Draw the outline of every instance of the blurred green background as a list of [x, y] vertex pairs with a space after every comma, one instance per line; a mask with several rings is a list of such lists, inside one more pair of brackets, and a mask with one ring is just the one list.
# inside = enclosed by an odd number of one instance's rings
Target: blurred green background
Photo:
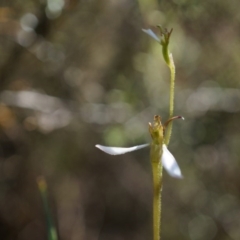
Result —
[[198, 1], [176, 0], [171, 1], [123, 0], [0, 0], [0, 239], [37, 240], [47, 239], [47, 234], [43, 206], [36, 182], [37, 177], [44, 176], [48, 184], [49, 201], [60, 240], [141, 240], [152, 239], [152, 201], [151, 168], [149, 160], [149, 148], [121, 156], [109, 156], [94, 148], [95, 144], [122, 146], [131, 146], [151, 141], [148, 131], [148, 124], [156, 113], [161, 115], [165, 121], [168, 117], [169, 83], [169, 71], [161, 56], [161, 46], [140, 30], [151, 27], [157, 34], [157, 24], [173, 29], [170, 47], [176, 66], [176, 89], [175, 114], [184, 116], [186, 121], [175, 121], [169, 148], [178, 161], [184, 176], [183, 180], [172, 179], [164, 171], [162, 225], [162, 239], [187, 240], [240, 240], [240, 158], [240, 92], [239, 87], [240, 65], [240, 3], [236, 1]]

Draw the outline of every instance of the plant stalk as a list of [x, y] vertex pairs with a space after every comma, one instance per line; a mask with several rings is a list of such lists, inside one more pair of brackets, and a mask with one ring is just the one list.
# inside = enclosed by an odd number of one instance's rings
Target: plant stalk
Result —
[[162, 181], [162, 173], [161, 175], [162, 170], [162, 166], [161, 162], [157, 163], [152, 163], [153, 179], [153, 186], [154, 190], [153, 199], [153, 240], [160, 240], [161, 219], [161, 199]]
[[162, 181], [162, 163], [160, 159], [161, 159], [162, 151], [162, 146], [152, 143], [151, 150], [151, 162], [152, 166], [153, 182], [153, 240], [160, 240], [161, 224], [161, 201]]
[[[174, 107], [174, 98], [175, 80], [175, 67], [172, 54], [169, 54], [169, 64], [167, 64], [170, 70], [170, 88], [169, 105], [169, 118], [171, 118], [173, 117]], [[172, 122], [170, 122], [167, 129], [165, 139], [165, 144], [168, 145], [170, 141], [172, 130]]]

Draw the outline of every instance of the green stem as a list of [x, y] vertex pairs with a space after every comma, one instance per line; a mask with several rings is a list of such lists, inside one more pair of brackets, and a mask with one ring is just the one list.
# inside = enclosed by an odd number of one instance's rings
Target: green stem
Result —
[[160, 240], [161, 220], [161, 200], [162, 180], [162, 163], [160, 159], [161, 159], [162, 151], [159, 150], [163, 147], [159, 145], [156, 145], [152, 143], [151, 152], [152, 174], [153, 172], [153, 240]]
[[158, 163], [152, 163], [153, 179], [154, 194], [153, 195], [153, 240], [160, 240], [160, 236], [161, 220], [161, 199], [162, 181], [162, 173], [161, 175], [162, 170], [162, 166], [161, 161]]
[[[170, 70], [170, 91], [169, 108], [169, 118], [171, 118], [173, 117], [174, 107], [174, 97], [175, 79], [175, 67], [173, 59], [172, 54], [169, 54], [169, 62], [168, 66]], [[172, 130], [172, 122], [170, 122], [167, 129], [165, 140], [165, 144], [168, 145], [170, 141]]]

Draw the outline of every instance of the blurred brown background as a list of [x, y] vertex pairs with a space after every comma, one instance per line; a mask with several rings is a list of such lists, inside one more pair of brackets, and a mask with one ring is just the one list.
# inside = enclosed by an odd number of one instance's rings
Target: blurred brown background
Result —
[[197, 1], [175, 0], [171, 1], [123, 0], [0, 0], [0, 239], [38, 240], [47, 239], [43, 206], [35, 179], [41, 175], [45, 177], [48, 184], [49, 201], [60, 240], [141, 240], [152, 239], [152, 201], [151, 168], [149, 161], [149, 148], [121, 156], [109, 156], [94, 148], [95, 144], [130, 146], [149, 142], [148, 122], [152, 120], [154, 114], [160, 114], [166, 121], [168, 113], [169, 72], [162, 58], [160, 46], [140, 30], [159, 24], [174, 29], [170, 46], [176, 65], [176, 98], [175, 113], [184, 116], [186, 121], [174, 121], [173, 135], [169, 148], [176, 158], [184, 174], [184, 180], [171, 179], [165, 172], [163, 187], [162, 239], [195, 240], [240, 240], [240, 166], [240, 142], [239, 138], [240, 98], [239, 82], [240, 70], [240, 5], [238, 1]]

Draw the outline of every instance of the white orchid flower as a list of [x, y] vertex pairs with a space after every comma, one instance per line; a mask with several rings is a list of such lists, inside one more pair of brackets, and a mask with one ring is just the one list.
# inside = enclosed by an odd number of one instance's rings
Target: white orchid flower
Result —
[[143, 33], [144, 32], [155, 40], [159, 42], [160, 42], [160, 40], [158, 36], [150, 29], [142, 29]]
[[[174, 177], [175, 178], [183, 178], [182, 174], [177, 162], [174, 157], [168, 149], [166, 145], [161, 140], [159, 143], [159, 139], [163, 140], [164, 138], [164, 130], [168, 123], [174, 119], [179, 118], [181, 118], [178, 116], [170, 119], [166, 122], [164, 126], [161, 125], [160, 118], [159, 116], [155, 116], [154, 121], [154, 125], [152, 126], [149, 122], [149, 129], [153, 140], [151, 144], [151, 159], [152, 162], [161, 160], [163, 166], [170, 176]], [[97, 148], [108, 154], [113, 155], [121, 155], [126, 153], [135, 151], [149, 146], [150, 144], [142, 144], [144, 145], [139, 145], [131, 147], [126, 148], [120, 147], [112, 147], [108, 146], [96, 145]], [[160, 135], [158, 134], [161, 133]]]
[[[181, 178], [183, 177], [181, 173], [181, 171], [174, 157], [169, 150], [168, 150], [166, 145], [164, 143], [163, 145], [163, 151], [161, 160], [164, 168], [168, 172], [170, 176], [177, 178]], [[97, 148], [108, 154], [113, 155], [121, 155], [126, 153], [135, 151], [149, 146], [151, 144], [142, 144], [144, 145], [139, 145], [131, 147], [126, 148], [118, 147], [111, 147], [100, 145], [96, 145]]]
[[[158, 42], [162, 45], [166, 47], [168, 46], [170, 37], [172, 33], [173, 29], [172, 28], [169, 32], [168, 30], [163, 28], [159, 25], [157, 27], [159, 28], [160, 32], [160, 37], [162, 38], [160, 38], [150, 29], [142, 29], [143, 33], [144, 32], [152, 38]], [[164, 57], [165, 59], [165, 56]]]

